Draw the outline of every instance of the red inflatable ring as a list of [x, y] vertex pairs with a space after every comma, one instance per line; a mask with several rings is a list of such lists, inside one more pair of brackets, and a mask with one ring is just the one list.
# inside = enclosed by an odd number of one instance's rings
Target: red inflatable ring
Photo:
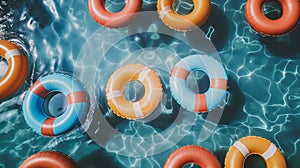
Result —
[[105, 5], [105, 1], [107, 0], [89, 0], [88, 3], [88, 8], [91, 15], [94, 20], [101, 25], [107, 27], [112, 28], [116, 28], [123, 27], [127, 25], [132, 21], [135, 16], [135, 13], [139, 12], [141, 10], [142, 4], [142, 0], [126, 0], [126, 4], [124, 8], [124, 9], [119, 12], [115, 13], [112, 13], [106, 10]]
[[262, 34], [269, 36], [277, 36], [285, 34], [292, 30], [297, 24], [299, 19], [300, 13], [300, 8], [299, 1], [297, 0], [278, 0], [282, 7], [283, 14], [282, 15], [279, 19], [273, 20], [266, 17], [263, 12], [262, 9], [263, 4], [269, 0], [248, 0], [246, 4], [246, 7], [245, 12], [246, 18], [253, 29]]
[[190, 145], [189, 146], [185, 146], [178, 149], [171, 154], [167, 160], [164, 166], [164, 168], [181, 168], [187, 164], [193, 163], [199, 165], [200, 167], [207, 168], [221, 168], [221, 166], [215, 155], [203, 147]]
[[36, 168], [40, 167], [47, 168], [77, 168], [78, 166], [75, 161], [68, 156], [62, 153], [53, 151], [46, 151], [44, 152], [40, 152], [33, 155], [28, 158], [21, 164], [20, 168]]

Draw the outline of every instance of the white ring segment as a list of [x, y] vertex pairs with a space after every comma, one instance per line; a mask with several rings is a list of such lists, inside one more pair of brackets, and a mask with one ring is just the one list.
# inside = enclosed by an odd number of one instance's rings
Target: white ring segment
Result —
[[143, 69], [140, 73], [138, 79], [140, 82], [143, 82], [149, 73], [150, 73], [151, 69], [148, 67], [147, 67], [143, 68]]
[[250, 153], [248, 149], [242, 142], [238, 141], [237, 141], [232, 145], [234, 146], [241, 152], [244, 157], [245, 157]]
[[160, 11], [159, 16], [162, 20], [166, 14], [174, 10], [172, 8], [171, 6], [167, 6], [165, 7]]
[[137, 118], [143, 117], [145, 115], [143, 113], [140, 105], [139, 102], [134, 102], [133, 105], [133, 109], [134, 113]]
[[262, 157], [263, 157], [267, 160], [274, 156], [275, 152], [276, 154], [277, 148], [272, 142], [269, 147], [262, 155]]
[[23, 54], [19, 51], [21, 50], [15, 49], [11, 49], [13, 50], [10, 50], [5, 53], [5, 57], [7, 60], [11, 58], [12, 57], [16, 56], [20, 56]]
[[122, 96], [122, 94], [120, 90], [114, 90], [110, 92], [107, 94], [107, 99], [109, 100]]

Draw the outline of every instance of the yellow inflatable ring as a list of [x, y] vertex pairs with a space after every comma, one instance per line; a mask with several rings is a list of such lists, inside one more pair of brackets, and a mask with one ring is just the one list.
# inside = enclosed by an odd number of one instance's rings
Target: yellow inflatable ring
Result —
[[286, 168], [286, 163], [284, 158], [282, 154], [279, 150], [273, 143], [266, 139], [260, 137], [254, 136], [250, 136], [242, 138], [234, 143], [230, 148], [226, 156], [225, 163], [225, 168], [239, 168], [244, 167], [244, 162], [246, 158], [252, 154], [256, 154], [261, 156], [265, 161], [267, 168]]
[[2, 99], [6, 98], [16, 92], [23, 84], [26, 79], [27, 74], [28, 70], [28, 60], [26, 56], [23, 53], [20, 47], [8, 41], [4, 40], [0, 40], [0, 57], [2, 57], [6, 59], [8, 63], [8, 69], [4, 76], [0, 79], [0, 99]]
[[157, 5], [157, 11], [162, 21], [169, 27], [176, 30], [183, 31], [189, 31], [201, 26], [205, 23], [209, 16], [211, 4], [210, 5], [210, 0], [192, 0], [194, 5], [194, 7], [193, 11], [189, 14], [185, 15], [181, 15], [177, 13], [176, 12], [173, 8], [174, 4], [176, 0], [158, 0]]
[[[140, 64], [130, 64], [125, 66], [124, 66], [114, 72], [110, 78], [107, 84], [106, 93], [107, 100], [109, 106], [116, 115], [124, 118], [134, 120], [143, 118], [149, 115], [156, 109], [160, 102], [162, 97], [162, 85], [158, 76], [156, 72], [150, 68]], [[144, 96], [138, 101], [134, 102], [126, 100], [123, 94], [124, 89], [126, 84], [131, 81], [137, 81], [141, 82], [144, 86], [145, 92]]]

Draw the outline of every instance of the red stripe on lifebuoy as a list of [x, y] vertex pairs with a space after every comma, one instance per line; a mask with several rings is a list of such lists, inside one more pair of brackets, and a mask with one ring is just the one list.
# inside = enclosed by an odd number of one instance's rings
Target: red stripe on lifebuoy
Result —
[[195, 94], [195, 104], [194, 111], [197, 112], [206, 112], [208, 111], [207, 107], [206, 96], [205, 94]]
[[40, 80], [36, 81], [30, 88], [30, 90], [36, 94], [38, 96], [44, 99], [46, 98], [46, 96], [51, 92], [45, 88], [41, 83]]
[[227, 86], [228, 80], [219, 78], [214, 78], [210, 80], [210, 88], [214, 88], [223, 90], [227, 90]]
[[53, 124], [55, 120], [55, 118], [47, 118], [44, 122], [41, 128], [41, 132], [43, 135], [50, 136], [54, 136], [53, 125]]
[[75, 92], [68, 95], [66, 97], [68, 104], [73, 104], [78, 103], [87, 102], [87, 96], [85, 92], [83, 91], [79, 92]]
[[183, 68], [179, 67], [175, 67], [172, 69], [171, 76], [172, 76], [180, 78], [184, 80], [186, 80], [188, 76], [190, 73], [190, 72]]

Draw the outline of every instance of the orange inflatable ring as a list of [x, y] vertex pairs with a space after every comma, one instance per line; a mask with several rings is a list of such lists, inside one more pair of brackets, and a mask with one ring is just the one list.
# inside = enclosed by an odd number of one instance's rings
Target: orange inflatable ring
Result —
[[173, 152], [168, 158], [164, 166], [164, 168], [181, 168], [185, 166], [186, 164], [190, 164], [193, 163], [199, 165], [200, 167], [207, 168], [221, 168], [221, 166], [215, 155], [208, 150], [202, 147], [198, 146], [189, 145], [180, 148]]
[[210, 5], [210, 0], [192, 0], [194, 5], [194, 9], [193, 10], [190, 14], [186, 15], [181, 15], [177, 13], [176, 12], [173, 8], [174, 4], [176, 0], [158, 0], [157, 5], [157, 10], [162, 21], [169, 27], [176, 30], [183, 31], [189, 31], [201, 26], [205, 23], [209, 16], [211, 4]]
[[116, 28], [123, 27], [127, 25], [132, 21], [135, 16], [135, 14], [141, 10], [142, 4], [142, 0], [126, 0], [126, 4], [124, 8], [124, 9], [119, 12], [115, 13], [112, 13], [106, 10], [105, 5], [105, 1], [107, 0], [89, 0], [88, 3], [88, 8], [91, 15], [94, 20], [101, 25], [107, 27], [112, 28]]
[[263, 4], [269, 0], [248, 0], [246, 4], [245, 14], [248, 21], [251, 27], [258, 32], [265, 35], [270, 36], [276, 36], [285, 34], [292, 30], [297, 24], [299, 19], [300, 12], [300, 8], [299, 1], [297, 0], [278, 0], [282, 7], [283, 12], [282, 16], [278, 19], [274, 20], [272, 20], [266, 17], [263, 12], [262, 9]]
[[244, 167], [244, 162], [246, 158], [252, 154], [256, 154], [259, 155], [265, 160], [267, 168], [286, 168], [286, 164], [285, 160], [283, 156], [279, 150], [273, 143], [266, 139], [259, 137], [253, 136], [250, 136], [242, 138], [234, 143], [230, 148], [226, 156], [225, 163], [225, 168], [239, 168]]
[[[162, 85], [158, 76], [155, 71], [143, 65], [139, 64], [129, 64], [115, 71], [108, 81], [106, 91], [106, 95], [109, 106], [115, 114], [123, 118], [134, 120], [143, 118], [149, 115], [156, 109], [159, 104], [162, 97]], [[127, 83], [134, 80], [140, 82], [144, 85], [145, 91], [144, 95], [139, 101], [133, 102], [126, 100], [123, 94], [123, 91]]]
[[66, 155], [62, 153], [53, 151], [47, 151], [43, 152], [40, 152], [31, 156], [24, 161], [21, 165], [20, 168], [35, 168], [39, 167], [48, 168], [76, 168], [78, 167], [76, 163], [73, 159]]
[[11, 95], [15, 92], [21, 87], [25, 80], [27, 75], [28, 69], [28, 62], [27, 58], [22, 52], [20, 48], [16, 45], [8, 41], [4, 40], [0, 40], [0, 57], [2, 57], [7, 60], [8, 64], [8, 69], [5, 75], [1, 78], [0, 79], [0, 99], [6, 98], [7, 97]]

